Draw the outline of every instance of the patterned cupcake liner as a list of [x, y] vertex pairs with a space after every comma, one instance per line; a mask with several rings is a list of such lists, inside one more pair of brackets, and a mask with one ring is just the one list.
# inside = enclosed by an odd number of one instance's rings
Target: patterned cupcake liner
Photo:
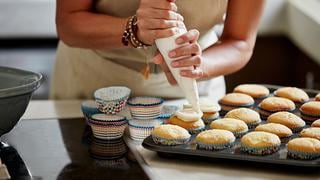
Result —
[[220, 118], [220, 116], [218, 116], [214, 118], [207, 118], [209, 119], [205, 118], [202, 118], [205, 124], [211, 124], [211, 122], [216, 120]]
[[99, 108], [98, 110], [98, 106], [96, 102], [91, 100], [87, 100], [89, 101], [83, 101], [81, 104], [81, 109], [86, 119], [90, 118], [93, 114], [97, 114], [100, 113]]
[[144, 107], [148, 107], [157, 106], [161, 105], [164, 101], [163, 99], [155, 97], [141, 96], [137, 97], [134, 97], [129, 100], [128, 103], [129, 106]]
[[248, 133], [248, 131], [245, 131], [241, 132], [233, 132], [233, 133], [236, 138], [240, 138], [247, 133]]
[[114, 127], [108, 126], [110, 127], [103, 126], [99, 126], [92, 124], [90, 124], [93, 134], [95, 138], [108, 140], [117, 139], [122, 137], [125, 129], [127, 125], [117, 126], [112, 126]]
[[98, 157], [106, 159], [112, 159], [122, 157], [127, 151], [125, 144], [122, 139], [116, 140], [102, 140], [94, 138], [90, 148], [90, 154], [96, 157]]
[[298, 159], [309, 160], [320, 158], [320, 153], [310, 153], [298, 151], [290, 150], [288, 150], [287, 155], [287, 157], [294, 159]]
[[106, 114], [116, 114], [121, 112], [125, 107], [126, 106], [127, 100], [130, 97], [128, 96], [127, 98], [126, 96], [124, 100], [110, 102], [106, 102], [101, 100], [96, 100], [98, 104], [98, 109], [102, 112]]
[[280, 145], [267, 147], [259, 148], [252, 147], [248, 147], [242, 144], [241, 143], [240, 150], [243, 152], [254, 155], [267, 155], [272, 154], [278, 151], [279, 151], [280, 147]]
[[90, 119], [92, 120], [90, 121], [103, 122], [118, 122], [125, 121], [126, 119], [126, 117], [124, 116], [113, 115], [109, 115], [98, 113], [100, 114], [96, 114], [92, 115]]
[[212, 151], [215, 150], [221, 150], [233, 147], [235, 144], [235, 142], [231, 142], [223, 144], [207, 144], [199, 142], [196, 142], [197, 148], [199, 149]]
[[300, 111], [301, 117], [303, 119], [308, 123], [311, 123], [315, 121], [316, 120], [320, 119], [320, 116], [313, 116], [305, 114]]
[[152, 134], [152, 138], [155, 143], [158, 144], [170, 146], [179, 145], [185, 144], [189, 142], [190, 138], [173, 139], [169, 139], [160, 137], [153, 135]]
[[205, 130], [205, 126], [203, 127], [201, 127], [193, 129], [187, 129], [190, 134], [197, 134]]
[[253, 129], [261, 123], [261, 121], [257, 122], [246, 123], [249, 129]]
[[93, 124], [99, 126], [104, 126], [102, 127], [109, 126], [120, 126], [124, 125], [128, 123], [127, 120], [114, 122], [106, 122], [96, 121], [89, 119], [87, 122], [88, 125]]
[[146, 137], [150, 136], [154, 128], [155, 127], [145, 128], [139, 128], [132, 126], [129, 125], [129, 131], [131, 139], [138, 141], [143, 141]]
[[133, 115], [132, 113], [131, 117], [132, 115], [132, 118], [139, 120], [146, 120], [155, 119], [159, 117], [159, 113], [158, 115], [148, 116], [143, 116]]

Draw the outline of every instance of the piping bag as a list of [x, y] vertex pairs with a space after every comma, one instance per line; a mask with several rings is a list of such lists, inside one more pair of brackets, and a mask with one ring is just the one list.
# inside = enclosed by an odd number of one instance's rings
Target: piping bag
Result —
[[[178, 84], [184, 93], [186, 97], [187, 100], [192, 107], [193, 110], [198, 113], [202, 113], [200, 109], [199, 100], [199, 95], [196, 80], [191, 78], [183, 77], [180, 75], [180, 71], [182, 68], [174, 68], [171, 66], [171, 62], [176, 59], [168, 57], [168, 53], [172, 50], [181, 46], [183, 45], [177, 45], [175, 41], [177, 37], [178, 37], [187, 32], [188, 31], [184, 28], [180, 28], [178, 33], [170, 37], [158, 39], [155, 40], [156, 45], [158, 49], [164, 58], [165, 61], [170, 70]], [[187, 67], [189, 68], [184, 68], [182, 69], [194, 68], [192, 67]]]

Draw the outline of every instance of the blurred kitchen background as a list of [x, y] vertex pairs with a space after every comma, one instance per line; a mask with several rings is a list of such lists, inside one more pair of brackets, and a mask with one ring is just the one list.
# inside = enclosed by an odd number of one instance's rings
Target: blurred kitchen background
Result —
[[[320, 41], [320, 0], [266, 0], [266, 6], [262, 20], [260, 25], [259, 34], [253, 56], [248, 65], [240, 71], [232, 75], [226, 76], [227, 90], [229, 91], [236, 85], [242, 83], [260, 83], [299, 87], [306, 88], [320, 89], [320, 49], [319, 45]], [[55, 27], [55, 0], [0, 0], [0, 66], [9, 66], [33, 71], [42, 73], [45, 77], [45, 82], [35, 94], [33, 99], [47, 99], [50, 82], [50, 77], [54, 64], [56, 47], [58, 42]]]

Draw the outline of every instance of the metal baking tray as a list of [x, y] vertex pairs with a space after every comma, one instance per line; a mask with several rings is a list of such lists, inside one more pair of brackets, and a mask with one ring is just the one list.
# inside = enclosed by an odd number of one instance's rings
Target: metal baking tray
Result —
[[[196, 135], [192, 135], [191, 139], [188, 143], [183, 145], [169, 146], [159, 145], [154, 143], [151, 136], [147, 137], [142, 143], [143, 147], [152, 151], [158, 152], [158, 154], [173, 155], [179, 155], [193, 157], [201, 157], [207, 159], [205, 160], [214, 159], [236, 160], [239, 161], [265, 163], [273, 164], [294, 166], [299, 167], [318, 168], [320, 167], [320, 158], [312, 160], [299, 160], [287, 158], [287, 150], [286, 146], [287, 142], [283, 142], [280, 147], [279, 151], [270, 155], [259, 156], [255, 155], [251, 155], [240, 151], [240, 140], [238, 137], [236, 140], [236, 144], [231, 148], [223, 150], [217, 151], [210, 151], [197, 149], [196, 146], [195, 139]], [[307, 92], [311, 99], [318, 93], [320, 92], [316, 90], [304, 89]], [[263, 84], [269, 89], [270, 93], [283, 86], [268, 85]], [[295, 133], [290, 139], [297, 137], [299, 133]], [[298, 108], [294, 113], [300, 116]], [[180, 156], [173, 156], [178, 158], [182, 156]], [[262, 123], [266, 123], [263, 119]], [[309, 128], [309, 125], [305, 126]], [[257, 104], [254, 105], [257, 106]], [[209, 127], [206, 128], [209, 129]]]

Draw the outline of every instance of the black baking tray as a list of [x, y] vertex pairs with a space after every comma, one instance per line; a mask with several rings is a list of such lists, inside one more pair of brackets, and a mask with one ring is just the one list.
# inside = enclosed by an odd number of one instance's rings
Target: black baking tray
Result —
[[[159, 145], [154, 143], [151, 136], [147, 137], [142, 143], [143, 147], [152, 151], [158, 152], [160, 154], [175, 155], [179, 155], [197, 157], [201, 157], [207, 159], [205, 160], [214, 159], [236, 160], [238, 161], [253, 162], [292, 166], [314, 168], [318, 169], [320, 166], [320, 158], [312, 160], [299, 160], [287, 158], [287, 150], [286, 146], [287, 142], [283, 142], [280, 147], [279, 151], [270, 155], [259, 156], [255, 155], [251, 155], [240, 151], [240, 138], [237, 138], [235, 145], [231, 148], [223, 150], [217, 151], [210, 151], [197, 149], [196, 145], [195, 140], [196, 135], [192, 135], [190, 140], [187, 144], [181, 145], [171, 146], [167, 146]], [[320, 91], [308, 89], [304, 89], [311, 99], [312, 100]], [[262, 84], [269, 88], [271, 93], [282, 86], [270, 85]], [[297, 109], [293, 112], [297, 115], [300, 116], [299, 110]], [[295, 133], [290, 139], [297, 137], [299, 133]], [[255, 105], [255, 109], [257, 109], [257, 102]], [[309, 127], [308, 121], [307, 124], [306, 128]], [[262, 123], [266, 123], [264, 120]], [[206, 128], [209, 129], [209, 127]], [[181, 157], [177, 156], [175, 157]]]

